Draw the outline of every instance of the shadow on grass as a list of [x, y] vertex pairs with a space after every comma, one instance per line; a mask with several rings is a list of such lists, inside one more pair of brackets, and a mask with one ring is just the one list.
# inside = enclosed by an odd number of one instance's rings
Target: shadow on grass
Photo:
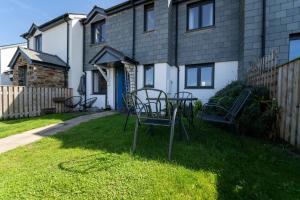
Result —
[[[169, 137], [169, 130], [164, 128], [155, 128], [155, 132], [153, 136], [145, 133], [145, 128], [140, 129], [138, 141], [137, 150], [132, 159], [147, 161], [153, 160], [166, 164], [176, 166], [181, 166], [194, 171], [200, 170], [217, 174], [217, 183], [218, 199], [295, 199], [300, 198], [300, 174], [299, 170], [300, 166], [300, 159], [281, 150], [281, 149], [263, 141], [258, 141], [254, 139], [233, 135], [207, 124], [199, 123], [195, 129], [189, 131], [191, 138], [190, 142], [182, 141], [178, 139], [178, 131], [174, 141], [172, 162], [167, 162], [167, 153]], [[97, 154], [79, 158], [59, 164], [59, 168], [69, 172], [82, 174], [105, 170], [123, 163], [133, 161], [121, 155], [128, 154], [130, 158], [134, 125], [134, 118], [130, 119], [127, 131], [123, 132], [123, 125], [125, 117], [117, 115], [91, 121], [80, 125], [70, 130], [66, 133], [53, 136], [63, 142], [61, 148], [77, 148], [99, 150], [106, 153], [101, 155]]]

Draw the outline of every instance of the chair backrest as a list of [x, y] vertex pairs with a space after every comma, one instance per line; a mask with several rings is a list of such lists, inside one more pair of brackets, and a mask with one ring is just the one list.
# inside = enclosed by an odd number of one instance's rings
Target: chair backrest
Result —
[[179, 92], [174, 94], [174, 98], [192, 98], [193, 96], [194, 95], [190, 92]]
[[251, 94], [251, 90], [249, 89], [244, 89], [241, 93], [236, 99], [229, 110], [230, 114], [229, 112], [226, 116], [228, 118], [235, 118], [241, 110], [247, 101]]
[[82, 97], [80, 96], [75, 96], [71, 97], [67, 99], [66, 99], [64, 103], [66, 107], [73, 108], [77, 107], [81, 102], [82, 101]]
[[[132, 92], [131, 95], [132, 101], [134, 104], [135, 111], [138, 115], [137, 116], [141, 118], [145, 118], [166, 119], [171, 119], [171, 110], [167, 95], [164, 91], [156, 89], [152, 89], [144, 88]], [[139, 113], [141, 113], [140, 117]]]
[[87, 99], [81, 102], [83, 103], [81, 105], [85, 108], [91, 108], [96, 101], [97, 99], [97, 97], [95, 97]]

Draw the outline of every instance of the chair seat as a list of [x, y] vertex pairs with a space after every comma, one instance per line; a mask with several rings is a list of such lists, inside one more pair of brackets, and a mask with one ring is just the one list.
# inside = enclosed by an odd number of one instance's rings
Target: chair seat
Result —
[[201, 114], [201, 119], [204, 121], [214, 122], [221, 123], [232, 124], [232, 121], [231, 121], [227, 119], [223, 116], [214, 115], [204, 114], [202, 116]]
[[171, 121], [167, 119], [150, 119], [152, 118], [148, 119], [142, 120], [142, 123], [147, 125], [151, 125], [166, 126], [171, 126]]

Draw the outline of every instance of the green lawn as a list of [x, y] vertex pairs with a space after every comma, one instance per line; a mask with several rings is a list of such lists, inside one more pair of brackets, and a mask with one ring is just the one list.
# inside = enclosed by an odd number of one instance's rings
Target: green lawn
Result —
[[63, 114], [53, 114], [47, 115], [40, 117], [30, 118], [20, 119], [14, 120], [0, 121], [0, 138], [3, 138], [12, 135], [20, 133], [37, 128], [38, 128], [52, 124], [59, 123], [79, 116], [85, 114], [83, 113], [65, 113]]
[[200, 129], [192, 131], [190, 144], [175, 138], [172, 162], [167, 162], [168, 130], [157, 128], [153, 136], [146, 134], [141, 130], [136, 153], [132, 155], [130, 151], [134, 122], [132, 118], [129, 124], [129, 130], [123, 134], [122, 128], [124, 116], [117, 115], [95, 120], [77, 126], [65, 133], [59, 134], [24, 147], [0, 155], [0, 199], [139, 199], [240, 199], [294, 199], [300, 199], [300, 157], [283, 150], [278, 146], [254, 139], [233, 135], [207, 124], [202, 124]]

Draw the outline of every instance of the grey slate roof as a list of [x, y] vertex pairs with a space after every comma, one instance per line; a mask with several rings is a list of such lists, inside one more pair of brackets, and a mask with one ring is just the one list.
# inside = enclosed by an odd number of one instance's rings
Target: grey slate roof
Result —
[[69, 68], [65, 62], [60, 58], [56, 55], [49, 54], [47, 53], [39, 52], [29, 49], [25, 48], [21, 48], [19, 47], [16, 52], [11, 61], [9, 65], [10, 68], [13, 68], [16, 61], [19, 55], [21, 55], [31, 64], [38, 64], [42, 65], [46, 67], [53, 67], [67, 69]]

